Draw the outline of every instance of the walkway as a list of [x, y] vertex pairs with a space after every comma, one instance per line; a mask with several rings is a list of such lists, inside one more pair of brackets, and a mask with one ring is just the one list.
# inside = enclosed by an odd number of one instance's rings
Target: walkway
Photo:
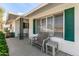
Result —
[[[49, 56], [47, 54], [40, 51], [41, 50], [36, 47], [31, 45], [27, 42], [27, 39], [21, 40], [13, 38], [9, 38], [7, 39], [6, 40], [9, 48], [9, 52], [10, 56]], [[67, 56], [68, 54], [61, 52], [57, 54], [60, 56]]]

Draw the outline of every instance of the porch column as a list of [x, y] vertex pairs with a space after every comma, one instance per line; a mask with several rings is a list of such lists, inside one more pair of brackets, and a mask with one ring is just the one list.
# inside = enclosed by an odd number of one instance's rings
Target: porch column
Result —
[[24, 37], [23, 32], [23, 18], [20, 18], [20, 30], [19, 39], [23, 39], [24, 38], [23, 35]]

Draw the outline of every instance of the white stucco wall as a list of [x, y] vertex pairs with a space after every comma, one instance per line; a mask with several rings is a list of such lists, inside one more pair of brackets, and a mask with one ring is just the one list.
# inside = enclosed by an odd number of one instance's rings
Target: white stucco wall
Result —
[[41, 12], [33, 16], [34, 15], [30, 16], [29, 23], [29, 37], [30, 37], [34, 36], [33, 31], [33, 20], [34, 18], [38, 18], [48, 15], [54, 14], [61, 11], [64, 11], [64, 9], [69, 9], [67, 8], [75, 7], [75, 42], [67, 41], [63, 39], [57, 38], [53, 39], [58, 42], [59, 42], [59, 50], [61, 50], [72, 55], [79, 55], [78, 51], [79, 53], [79, 4], [63, 4], [61, 5], [60, 5], [56, 7], [52, 8], [51, 6], [51, 9], [46, 10], [48, 11], [42, 12]]

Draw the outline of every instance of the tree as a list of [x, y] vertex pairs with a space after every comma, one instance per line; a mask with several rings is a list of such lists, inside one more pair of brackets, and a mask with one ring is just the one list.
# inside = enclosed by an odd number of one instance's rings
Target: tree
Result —
[[0, 9], [0, 17], [3, 17], [4, 10], [1, 8]]
[[0, 9], [0, 32], [3, 28], [3, 17], [4, 11], [1, 7]]

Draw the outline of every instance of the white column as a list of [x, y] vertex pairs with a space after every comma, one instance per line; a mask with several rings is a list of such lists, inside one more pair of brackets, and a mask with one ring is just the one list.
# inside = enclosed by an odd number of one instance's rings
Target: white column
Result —
[[33, 36], [33, 19], [29, 19], [29, 38]]

